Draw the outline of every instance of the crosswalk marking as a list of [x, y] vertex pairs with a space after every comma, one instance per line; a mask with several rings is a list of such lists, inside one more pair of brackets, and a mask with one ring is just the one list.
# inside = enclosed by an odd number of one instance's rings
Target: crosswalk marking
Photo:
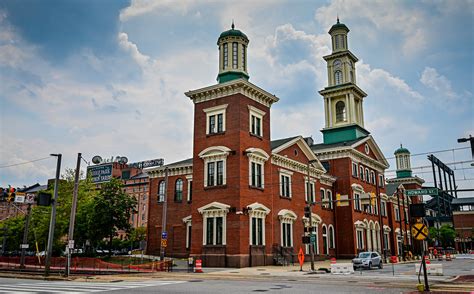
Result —
[[22, 283], [16, 284], [0, 285], [0, 293], [40, 293], [40, 292], [76, 294], [85, 293], [104, 292], [109, 291], [129, 289], [146, 287], [170, 285], [173, 284], [183, 283], [186, 281], [155, 281], [133, 282], [102, 283], [88, 282], [69, 282], [63, 281], [57, 282], [53, 281], [51, 282], [42, 282]]

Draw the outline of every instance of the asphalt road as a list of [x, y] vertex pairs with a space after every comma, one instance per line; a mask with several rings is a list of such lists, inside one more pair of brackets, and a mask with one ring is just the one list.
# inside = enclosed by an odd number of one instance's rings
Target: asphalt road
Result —
[[130, 282], [103, 283], [87, 282], [51, 281], [26, 280], [22, 279], [6, 279], [0, 278], [0, 293], [95, 293], [99, 292], [122, 293], [206, 293], [212, 294], [233, 293], [291, 293], [293, 294], [302, 293], [402, 293], [413, 289], [406, 289], [383, 286], [384, 285], [357, 285], [354, 281], [336, 284], [333, 283], [329, 284], [322, 281], [316, 281], [306, 282], [286, 280], [278, 281], [248, 281], [226, 280], [200, 280], [178, 281], [162, 281]]

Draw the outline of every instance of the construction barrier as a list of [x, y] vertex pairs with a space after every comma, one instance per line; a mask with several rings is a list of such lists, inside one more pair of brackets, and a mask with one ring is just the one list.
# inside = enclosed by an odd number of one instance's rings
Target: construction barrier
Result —
[[351, 263], [338, 263], [340, 264], [334, 263], [336, 264], [331, 264], [331, 274], [353, 274], [354, 272], [353, 264]]
[[[442, 264], [426, 264], [427, 274], [432, 275], [438, 275], [442, 276], [443, 275], [443, 271]], [[415, 273], [417, 274], [419, 273], [421, 264], [417, 264], [419, 263], [415, 264]]]
[[334, 257], [330, 259], [330, 263], [333, 264], [337, 263], [336, 262], [336, 257], [335, 259]]
[[450, 253], [446, 253], [446, 261], [452, 261], [452, 259]]
[[197, 259], [195, 263], [195, 267], [194, 272], [197, 273], [203, 273], [202, 268], [202, 261], [201, 259]]
[[390, 258], [390, 262], [393, 263], [398, 263], [398, 257], [396, 256], [391, 256]]

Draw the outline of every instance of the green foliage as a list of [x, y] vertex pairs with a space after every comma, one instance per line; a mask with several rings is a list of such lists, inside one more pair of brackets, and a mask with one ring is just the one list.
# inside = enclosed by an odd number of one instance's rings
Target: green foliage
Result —
[[439, 228], [431, 227], [430, 226], [429, 231], [430, 240], [433, 244], [435, 240], [439, 240], [439, 246], [445, 247], [452, 246], [454, 245], [454, 241], [456, 234], [456, 233], [453, 227], [448, 225], [444, 225]]
[[24, 223], [24, 216], [17, 216], [19, 217], [10, 218], [0, 223], [0, 244], [4, 244], [3, 243], [6, 231], [6, 238], [5, 251], [19, 250], [21, 242], [23, 237]]
[[118, 230], [130, 231], [131, 227], [129, 220], [137, 204], [136, 199], [124, 192], [123, 185], [119, 179], [112, 178], [109, 182], [102, 184], [100, 192], [94, 196], [92, 207], [91, 222], [89, 228], [91, 235], [95, 237], [95, 240], [101, 240], [105, 238], [109, 238], [109, 248], [112, 249], [112, 241]]

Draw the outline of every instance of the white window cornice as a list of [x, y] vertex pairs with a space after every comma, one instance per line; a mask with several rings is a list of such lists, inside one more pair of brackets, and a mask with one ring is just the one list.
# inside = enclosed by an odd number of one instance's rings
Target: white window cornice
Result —
[[263, 163], [268, 160], [270, 156], [263, 150], [259, 148], [253, 148], [253, 147], [245, 150], [245, 154], [251, 159], [256, 161], [259, 162]]
[[203, 112], [205, 112], [207, 114], [221, 113], [221, 112], [225, 111], [228, 106], [228, 104], [224, 104], [222, 105], [216, 106], [204, 109], [203, 108]]
[[200, 158], [219, 157], [227, 157], [232, 150], [229, 148], [225, 146], [211, 146], [201, 151], [198, 155]]
[[214, 202], [210, 203], [197, 209], [199, 213], [204, 215], [207, 214], [213, 214], [217, 211], [221, 211], [222, 213], [227, 214], [229, 210], [230, 206], [230, 205], [225, 204], [218, 202]]
[[253, 112], [255, 114], [263, 118], [264, 115], [265, 117], [266, 112], [263, 111], [258, 108], [251, 105], [248, 105], [248, 108], [251, 113]]
[[292, 211], [287, 209], [283, 209], [278, 212], [278, 216], [281, 222], [286, 223], [292, 223], [297, 220], [297, 215]]

